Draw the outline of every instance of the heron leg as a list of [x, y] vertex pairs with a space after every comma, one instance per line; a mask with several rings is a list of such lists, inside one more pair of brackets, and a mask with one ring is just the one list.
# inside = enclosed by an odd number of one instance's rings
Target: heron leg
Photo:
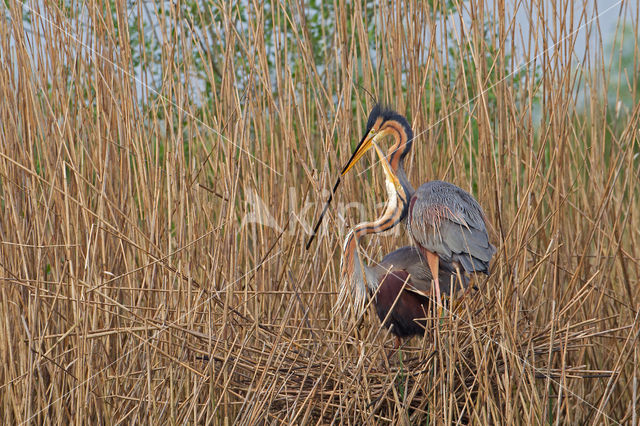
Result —
[[436, 301], [439, 312], [442, 307], [442, 303], [440, 291], [439, 276], [439, 256], [425, 249], [428, 264], [432, 274], [434, 281], [434, 289], [436, 297]]

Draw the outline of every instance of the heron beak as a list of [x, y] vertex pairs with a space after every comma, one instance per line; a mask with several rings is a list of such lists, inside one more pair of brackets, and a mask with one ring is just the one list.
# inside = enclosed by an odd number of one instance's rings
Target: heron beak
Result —
[[373, 135], [368, 132], [358, 145], [356, 149], [351, 158], [342, 171], [340, 176], [344, 176], [358, 161], [372, 146], [372, 142], [373, 143], [378, 135]]

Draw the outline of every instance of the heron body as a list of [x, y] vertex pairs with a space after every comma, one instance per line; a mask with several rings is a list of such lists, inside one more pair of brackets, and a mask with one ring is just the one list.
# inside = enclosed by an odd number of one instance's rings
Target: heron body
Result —
[[460, 263], [466, 272], [477, 272], [488, 273], [489, 263], [495, 250], [489, 242], [484, 220], [484, 215], [481, 208], [475, 199], [465, 191], [451, 183], [440, 181], [430, 181], [420, 186], [410, 199], [407, 220], [407, 228], [417, 244], [429, 251], [438, 255], [442, 261]]
[[[407, 178], [404, 168], [404, 161], [412, 146], [413, 132], [406, 118], [392, 110], [376, 105], [370, 113], [365, 134], [349, 162], [341, 172], [344, 176], [373, 145], [384, 167], [387, 183], [396, 189], [395, 218], [400, 217], [400, 221], [405, 221], [407, 229], [420, 253], [424, 256], [435, 279], [434, 287], [438, 303], [440, 303], [439, 269], [445, 265], [452, 264], [468, 273], [479, 272], [488, 273], [489, 264], [496, 248], [490, 244], [486, 228], [485, 216], [480, 205], [469, 193], [450, 183], [439, 181], [432, 181], [424, 184], [415, 190]], [[375, 143], [386, 136], [393, 136], [394, 142], [385, 156]]]
[[[426, 294], [430, 293], [432, 281], [432, 276], [425, 259], [416, 247], [406, 246], [387, 254], [381, 262], [382, 268], [389, 267], [389, 271], [380, 276], [380, 284], [374, 296], [374, 303], [378, 317], [384, 326], [391, 329], [392, 333], [399, 338], [409, 337], [415, 335], [424, 335], [427, 314], [431, 311], [432, 301]], [[442, 268], [440, 272], [439, 282], [441, 283], [440, 291], [448, 296], [451, 292], [451, 282], [456, 283], [453, 271]], [[424, 291], [415, 291], [422, 288]]]
[[419, 294], [408, 291], [404, 291], [405, 282], [409, 282], [410, 276], [407, 272], [400, 270], [390, 272], [383, 280], [376, 295], [376, 299], [375, 304], [376, 312], [381, 322], [385, 327], [390, 328], [395, 335], [400, 338], [409, 337], [415, 335], [424, 335], [425, 323], [425, 319], [430, 306], [429, 299]]
[[[366, 300], [372, 296], [376, 312], [383, 326], [387, 327], [398, 339], [424, 334], [427, 317], [432, 305], [430, 296], [433, 283], [432, 275], [425, 258], [415, 246], [405, 246], [386, 255], [380, 263], [372, 266], [364, 264], [360, 259], [357, 246], [351, 246], [354, 251], [346, 252], [343, 261], [343, 284], [339, 298], [338, 306], [342, 306], [349, 297], [346, 290], [351, 287], [356, 307], [362, 309]], [[439, 269], [440, 292], [448, 296], [453, 288], [459, 290], [466, 286], [467, 280], [459, 281], [452, 267]], [[345, 265], [345, 259], [351, 259], [353, 266]], [[352, 233], [348, 238], [352, 238]]]
[[[360, 223], [346, 236], [341, 267], [341, 287], [336, 310], [340, 310], [349, 300], [357, 315], [362, 312], [366, 302], [371, 296], [377, 313], [383, 325], [391, 330], [397, 339], [424, 334], [425, 317], [430, 307], [430, 297], [435, 281], [440, 286], [435, 293], [450, 294], [452, 288], [461, 288], [467, 285], [465, 279], [460, 280], [452, 265], [443, 260], [443, 267], [439, 269], [439, 279], [434, 281], [427, 260], [421, 253], [419, 248], [408, 246], [395, 250], [384, 257], [380, 263], [370, 266], [363, 262], [359, 252], [359, 242], [364, 236], [381, 232], [396, 226], [403, 217], [395, 180], [389, 175], [386, 184], [388, 197], [385, 210], [381, 217], [372, 222]], [[386, 163], [384, 169], [386, 174], [392, 173], [389, 167]]]

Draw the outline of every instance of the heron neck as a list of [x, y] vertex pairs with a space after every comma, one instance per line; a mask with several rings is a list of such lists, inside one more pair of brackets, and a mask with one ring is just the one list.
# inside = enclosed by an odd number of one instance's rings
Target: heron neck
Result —
[[367, 290], [374, 291], [377, 289], [377, 282], [372, 278], [373, 274], [373, 268], [369, 267], [361, 258], [359, 252], [359, 241], [362, 236], [358, 236], [358, 232], [354, 229], [349, 234], [345, 242], [342, 270], [343, 278], [349, 279], [352, 285], [363, 298]]
[[404, 190], [404, 192], [401, 196], [405, 204], [404, 208], [405, 214], [408, 207], [409, 200], [415, 191], [408, 179], [404, 167], [404, 161], [406, 157], [411, 149], [413, 141], [413, 133], [408, 123], [404, 123], [401, 129], [394, 127], [394, 136], [395, 142], [387, 154], [387, 160], [389, 163], [394, 174], [395, 174]]
[[415, 191], [414, 187], [411, 184], [407, 177], [406, 173], [404, 169], [404, 158], [398, 162], [398, 167], [394, 171], [399, 181], [404, 189], [406, 196], [406, 202], [408, 203], [410, 199], [413, 195]]
[[370, 234], [375, 234], [380, 233], [392, 228], [402, 220], [403, 208], [404, 201], [396, 189], [389, 176], [387, 176], [385, 182], [387, 194], [387, 201], [385, 205], [385, 210], [381, 216], [373, 222], [364, 222], [357, 225], [354, 229], [355, 238], [359, 242], [360, 238]]
[[375, 291], [379, 284], [376, 276], [375, 269], [370, 267], [360, 258], [358, 249], [360, 240], [367, 235], [383, 232], [391, 228], [400, 222], [403, 216], [403, 207], [398, 204], [398, 195], [392, 182], [387, 178], [386, 187], [388, 196], [385, 211], [379, 218], [371, 222], [364, 222], [357, 225], [349, 234], [346, 239], [344, 249], [342, 271], [344, 277], [349, 277], [353, 285], [361, 295], [366, 289], [370, 291]]

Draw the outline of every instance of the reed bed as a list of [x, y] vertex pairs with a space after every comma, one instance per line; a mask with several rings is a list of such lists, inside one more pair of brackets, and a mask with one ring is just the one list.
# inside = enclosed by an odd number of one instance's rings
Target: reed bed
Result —
[[[640, 210], [637, 4], [624, 0], [597, 11], [591, 2], [493, 1], [317, 2], [243, 2], [89, 3], [4, 1], [0, 35], [0, 315], [4, 332], [0, 334], [0, 420], [5, 424], [81, 423], [222, 424], [366, 424], [373, 423], [638, 424]], [[414, 186], [431, 179], [446, 179], [473, 193], [485, 208], [496, 253], [489, 276], [473, 279], [478, 290], [455, 302], [442, 319], [432, 319], [424, 338], [414, 338], [393, 354], [392, 339], [370, 308], [362, 319], [331, 311], [337, 297], [341, 244], [350, 226], [378, 215], [385, 194], [382, 174], [372, 155], [345, 177], [319, 236], [308, 251], [303, 247], [338, 172], [361, 136], [372, 99], [367, 92], [410, 117], [416, 136], [407, 171]], [[409, 241], [402, 227], [396, 232], [368, 239], [362, 247], [372, 263]], [[605, 13], [619, 16], [615, 37], [607, 39], [598, 28]], [[515, 11], [526, 16], [529, 31], [514, 20]]]

